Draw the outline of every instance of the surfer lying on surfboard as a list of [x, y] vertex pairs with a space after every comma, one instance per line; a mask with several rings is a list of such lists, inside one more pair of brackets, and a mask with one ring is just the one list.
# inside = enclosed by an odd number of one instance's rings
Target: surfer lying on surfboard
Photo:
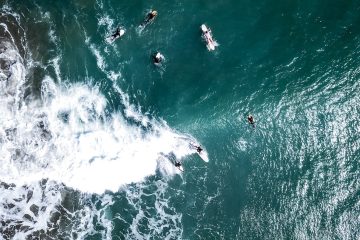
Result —
[[141, 25], [142, 26], [144, 27], [153, 21], [157, 15], [158, 14], [157, 11], [153, 10], [151, 11], [147, 14], [147, 15], [145, 19]]
[[217, 42], [213, 40], [211, 29], [209, 28], [204, 24], [202, 24], [201, 27], [202, 35], [205, 40], [207, 44], [206, 45], [209, 51], [210, 50], [215, 50], [215, 47], [218, 46]]
[[248, 119], [249, 124], [251, 124], [255, 129], [255, 123], [254, 119], [252, 115], [249, 115], [247, 119]]
[[109, 39], [112, 43], [114, 41], [118, 38], [124, 35], [125, 31], [126, 30], [124, 30], [119, 27], [116, 29], [116, 32], [112, 34], [109, 38]]
[[152, 56], [154, 64], [159, 64], [164, 60], [164, 56], [159, 52], [156, 53], [152, 55]]

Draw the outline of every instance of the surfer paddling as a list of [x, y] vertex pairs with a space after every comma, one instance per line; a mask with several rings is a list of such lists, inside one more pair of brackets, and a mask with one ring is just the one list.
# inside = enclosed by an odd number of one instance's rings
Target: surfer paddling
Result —
[[207, 45], [208, 50], [215, 50], [215, 47], [218, 46], [217, 42], [213, 39], [211, 29], [204, 24], [202, 24], [201, 27], [202, 35], [206, 42], [206, 47]]
[[147, 15], [147, 17], [146, 22], [150, 22], [150, 21], [154, 20], [157, 15], [157, 11], [153, 10]]
[[119, 26], [114, 33], [109, 37], [109, 40], [112, 42], [119, 38], [120, 37], [124, 35], [125, 31], [125, 30], [120, 28]]
[[211, 29], [208, 28], [208, 29], [204, 31], [204, 35], [206, 40], [207, 41], [213, 44], [214, 41], [213, 40], [211, 36]]
[[141, 25], [144, 26], [148, 25], [150, 23], [155, 19], [158, 14], [157, 11], [153, 10], [151, 11], [147, 14], [147, 15], [145, 19]]
[[152, 55], [153, 63], [156, 65], [160, 64], [164, 59], [164, 56], [159, 52], [156, 53]]
[[248, 119], [249, 124], [252, 125], [255, 129], [255, 123], [254, 119], [252, 115], [249, 115], [247, 119]]

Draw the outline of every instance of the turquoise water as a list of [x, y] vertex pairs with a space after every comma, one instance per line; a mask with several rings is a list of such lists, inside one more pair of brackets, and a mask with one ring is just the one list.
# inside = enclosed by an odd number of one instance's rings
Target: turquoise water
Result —
[[[1, 118], [1, 142], [4, 169], [16, 169], [21, 175], [2, 173], [0, 189], [4, 197], [0, 213], [0, 234], [5, 239], [45, 238], [54, 239], [358, 239], [360, 226], [359, 114], [360, 40], [360, 1], [214, 1], [78, 1], [1, 1], [0, 42], [10, 42], [22, 58], [25, 76], [16, 101], [7, 100], [11, 94], [7, 92], [13, 76], [2, 80], [2, 104], [10, 108], [9, 116], [19, 123], [31, 123], [41, 115], [52, 138], [41, 138], [41, 143], [21, 154], [12, 149], [33, 140], [39, 132], [23, 127], [33, 134], [24, 140], [24, 133], [9, 137], [9, 132], [20, 132], [20, 127], [10, 129], [8, 118]], [[176, 138], [193, 138], [205, 147], [210, 159], [207, 164], [195, 154], [181, 151], [182, 141], [167, 147], [172, 138], [161, 134], [169, 128]], [[185, 173], [170, 173], [171, 164], [160, 165], [158, 158], [153, 159], [151, 149], [158, 148], [157, 157], [174, 155], [183, 161]], [[201, 38], [200, 26], [203, 22], [210, 26], [215, 39], [220, 45], [215, 51], [209, 52]], [[138, 27], [149, 9], [156, 9], [160, 15], [141, 32]], [[126, 30], [125, 35], [110, 45], [104, 39], [120, 25]], [[159, 50], [166, 58], [162, 67], [153, 66], [150, 55]], [[133, 179], [149, 162], [158, 164], [155, 171], [145, 172], [139, 178]], [[113, 174], [113, 162], [120, 163], [119, 174], [125, 178], [105, 178]], [[81, 123], [72, 126], [71, 113], [75, 107]], [[255, 116], [256, 128], [249, 126], [246, 119], [249, 113]], [[102, 98], [107, 103], [102, 112], [97, 110]], [[70, 108], [67, 112], [53, 109], [63, 104]], [[7, 61], [2, 60], [0, 69], [9, 69]], [[118, 124], [111, 124], [117, 116], [125, 119]], [[75, 162], [67, 169], [60, 168], [67, 162]], [[51, 116], [61, 120], [65, 125], [59, 125]], [[54, 206], [47, 212], [40, 206]], [[140, 170], [128, 167], [135, 162]], [[137, 163], [139, 151], [144, 154]], [[110, 133], [118, 133], [114, 141]], [[93, 172], [91, 164], [98, 164]], [[78, 92], [85, 94], [76, 98]]]

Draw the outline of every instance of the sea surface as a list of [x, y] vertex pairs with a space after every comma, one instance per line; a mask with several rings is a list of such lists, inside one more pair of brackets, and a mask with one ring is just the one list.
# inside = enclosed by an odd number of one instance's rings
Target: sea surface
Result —
[[[360, 1], [344, 0], [226, 0], [220, 1], [186, 0], [169, 1], [69, 0], [56, 1], [42, 0], [0, 0], [0, 239], [195, 239], [360, 239]], [[220, 44], [214, 51], [208, 51], [201, 35], [200, 26], [203, 22], [210, 27], [214, 38]], [[140, 26], [150, 9], [159, 11], [156, 19], [144, 28]], [[112, 43], [106, 40], [119, 26], [126, 31], [124, 36]], [[203, 161], [190, 144], [200, 144], [208, 154], [209, 162]], [[151, 55], [158, 51], [164, 55], [165, 60], [159, 67], [152, 64]], [[184, 173], [174, 167], [174, 160], [182, 161]], [[246, 122], [248, 114], [254, 115], [255, 128]]]

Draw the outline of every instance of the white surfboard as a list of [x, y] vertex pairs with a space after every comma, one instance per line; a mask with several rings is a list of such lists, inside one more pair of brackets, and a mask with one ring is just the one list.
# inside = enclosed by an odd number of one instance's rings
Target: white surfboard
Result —
[[208, 162], [209, 160], [207, 151], [204, 148], [200, 153], [196, 150], [196, 146], [197, 146], [201, 145], [196, 143], [191, 142], [190, 144], [190, 148], [194, 150], [203, 161]]
[[176, 168], [182, 172], [184, 172], [184, 169], [182, 165], [177, 167]]
[[208, 30], [205, 24], [202, 24], [201, 26], [201, 30], [204, 32]]
[[[215, 50], [215, 47], [219, 45], [218, 44], [214, 39], [213, 41], [213, 37], [212, 37], [210, 29], [204, 24], [201, 25], [202, 35], [205, 40], [207, 44], [206, 45], [209, 51], [211, 51]], [[208, 36], [206, 35], [207, 33], [208, 35]]]
[[209, 43], [206, 45], [209, 51], [211, 51], [215, 50], [215, 44], [211, 43]]
[[202, 150], [199, 154], [197, 151], [197, 153], [203, 161], [208, 162], [209, 161], [208, 154], [205, 150]]
[[116, 36], [117, 37], [110, 36], [106, 38], [106, 41], [111, 44], [112, 43], [116, 40], [121, 37], [125, 34], [125, 30], [123, 29], [120, 30], [120, 35]]

